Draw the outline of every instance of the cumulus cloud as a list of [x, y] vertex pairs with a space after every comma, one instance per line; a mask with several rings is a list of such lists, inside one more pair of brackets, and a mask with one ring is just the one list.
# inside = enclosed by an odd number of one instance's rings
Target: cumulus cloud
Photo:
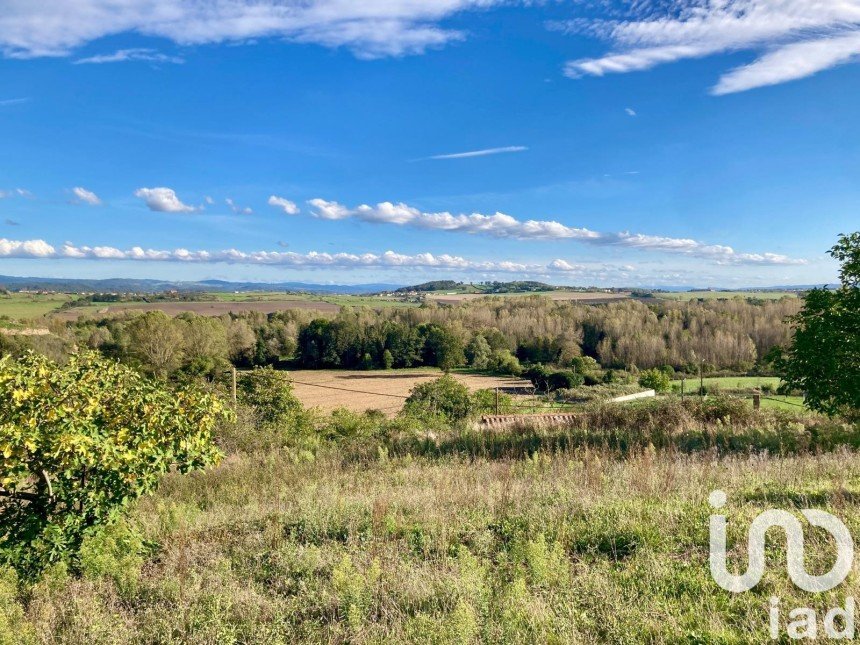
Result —
[[328, 201], [318, 198], [308, 201], [308, 203], [313, 209], [312, 214], [315, 218], [330, 220], [337, 220], [344, 219], [352, 215], [353, 211], [334, 201]]
[[254, 211], [249, 207], [242, 207], [236, 204], [230, 197], [225, 200], [226, 203], [234, 214], [243, 215], [251, 215]]
[[571, 238], [586, 239], [600, 235], [585, 228], [572, 228], [554, 221], [538, 221], [534, 220], [522, 221], [503, 213], [488, 215], [478, 213], [466, 214], [453, 214], [449, 212], [423, 212], [416, 208], [403, 203], [382, 202], [373, 206], [361, 205], [353, 209], [348, 208], [338, 203], [315, 198], [308, 203], [314, 208], [312, 214], [318, 218], [337, 220], [352, 217], [367, 222], [414, 226], [420, 228], [481, 234], [502, 238], [540, 239], [561, 238]]
[[331, 47], [346, 47], [363, 59], [414, 54], [464, 38], [463, 32], [441, 26], [441, 21], [459, 12], [499, 4], [501, 0], [392, 0], [366, 2], [339, 0], [146, 0], [135, 2], [124, 0], [65, 0], [61, 2], [6, 2], [0, 17], [0, 49], [8, 57], [65, 56], [84, 44], [107, 36], [131, 32], [168, 39], [180, 45], [246, 41], [257, 38], [277, 37]]
[[170, 56], [153, 49], [147, 48], [133, 48], [118, 50], [110, 54], [103, 54], [79, 59], [74, 62], [76, 64], [98, 64], [124, 62], [143, 62], [180, 64], [184, 63], [184, 59], [176, 56]]
[[427, 158], [434, 160], [443, 160], [458, 159], [478, 157], [507, 153], [527, 151], [529, 147], [523, 146], [508, 146], [502, 147], [484, 149], [464, 152], [443, 154], [435, 155]]
[[722, 264], [775, 264], [789, 265], [806, 264], [805, 260], [772, 253], [752, 254], [739, 253], [729, 246], [711, 245], [694, 240], [623, 232], [617, 233], [598, 232], [583, 228], [567, 226], [556, 221], [536, 220], [523, 221], [503, 213], [487, 214], [453, 214], [449, 212], [425, 212], [403, 203], [382, 202], [374, 206], [366, 205], [350, 208], [333, 201], [315, 199], [308, 202], [313, 208], [312, 214], [320, 219], [340, 220], [352, 217], [365, 222], [484, 235], [492, 237], [537, 240], [571, 239], [590, 244], [612, 246], [623, 246], [649, 251], [680, 254], [703, 258]]
[[297, 215], [300, 211], [296, 204], [288, 199], [273, 195], [267, 201], [268, 205], [278, 208], [288, 215]]
[[134, 195], [143, 200], [150, 210], [160, 212], [183, 213], [188, 213], [195, 212], [202, 209], [199, 207], [191, 206], [184, 203], [178, 198], [174, 190], [166, 187], [156, 187], [154, 188], [141, 188], [135, 191]]
[[78, 202], [89, 205], [94, 206], [100, 205], [102, 202], [100, 198], [93, 192], [81, 187], [73, 187], [72, 192]]
[[169, 250], [145, 249], [139, 246], [124, 250], [108, 246], [79, 246], [66, 241], [58, 249], [42, 240], [16, 241], [0, 238], [0, 257], [68, 259], [151, 261], [158, 262], [218, 263], [318, 268], [326, 267], [347, 268], [434, 268], [470, 271], [489, 271], [522, 272], [546, 270], [546, 266], [509, 261], [475, 261], [449, 254], [420, 253], [412, 255], [388, 251], [380, 254], [324, 253], [316, 252], [302, 253], [273, 251], [253, 251], [249, 252], [232, 249], [217, 251], [179, 249]]
[[572, 78], [639, 71], [684, 59], [698, 58], [724, 52], [754, 50], [760, 55], [753, 63], [727, 71], [712, 89], [713, 94], [728, 94], [799, 79], [856, 59], [860, 54], [860, 0], [834, 0], [826, 3], [815, 0], [682, 0], [676, 3], [656, 5], [650, 2], [630, 3], [630, 14], [622, 19], [610, 21], [570, 21], [566, 26], [567, 30], [596, 34], [611, 42], [614, 50], [602, 57], [574, 60], [566, 64], [565, 73]]

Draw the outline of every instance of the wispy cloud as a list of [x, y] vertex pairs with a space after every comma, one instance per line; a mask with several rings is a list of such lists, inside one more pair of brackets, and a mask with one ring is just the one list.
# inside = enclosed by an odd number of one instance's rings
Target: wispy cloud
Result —
[[29, 190], [22, 188], [16, 188], [9, 190], [4, 190], [0, 189], [0, 199], [6, 199], [16, 197], [32, 198], [33, 194]]
[[181, 64], [185, 62], [181, 57], [168, 55], [153, 49], [147, 48], [132, 48], [118, 50], [110, 54], [101, 54], [76, 60], [73, 64], [99, 64], [125, 62], [143, 62], [160, 63]]
[[573, 78], [646, 70], [658, 65], [725, 52], [748, 50], [760, 52], [759, 58], [750, 64], [727, 71], [711, 90], [714, 95], [729, 94], [803, 78], [838, 65], [855, 61], [860, 55], [860, 0], [835, 0], [828, 2], [813, 0], [680, 0], [679, 2], [658, 4], [647, 2], [630, 3], [629, 15], [620, 21], [570, 21], [565, 27], [571, 31], [595, 34], [611, 42], [614, 49], [602, 57], [575, 60], [567, 63], [564, 73]]
[[789, 265], [806, 264], [805, 260], [772, 253], [738, 253], [731, 246], [708, 244], [690, 239], [638, 234], [626, 232], [609, 233], [569, 226], [553, 220], [521, 220], [500, 212], [489, 215], [479, 213], [455, 214], [448, 212], [425, 212], [403, 203], [382, 202], [374, 206], [366, 205], [350, 208], [339, 203], [318, 198], [308, 202], [312, 209], [311, 214], [319, 219], [336, 220], [354, 218], [365, 222], [415, 227], [420, 229], [459, 232], [502, 238], [538, 240], [552, 240], [569, 239], [596, 245], [628, 247], [647, 251], [680, 254], [707, 259], [720, 264], [762, 264]]
[[[0, 50], [8, 57], [65, 56], [84, 44], [111, 35], [135, 32], [168, 39], [180, 45], [189, 45], [226, 42], [247, 42], [256, 38], [277, 37], [334, 48], [345, 47], [362, 59], [415, 54], [465, 38], [465, 33], [442, 25], [442, 21], [459, 12], [501, 4], [503, 0], [392, 0], [369, 2], [344, 2], [340, 0], [310, 0], [283, 2], [251, 0], [186, 1], [168, 0], [148, 0], [144, 2], [118, 2], [114, 0], [65, 0], [61, 2], [6, 2], [0, 20]], [[130, 59], [110, 54], [89, 62], [113, 62]]]
[[248, 207], [243, 207], [236, 204], [231, 198], [227, 198], [225, 201], [230, 208], [233, 213], [239, 215], [249, 215], [253, 214], [252, 208]]
[[0, 99], [0, 107], [10, 106], [17, 105], [29, 102], [30, 98], [23, 97], [22, 98]]
[[15, 220], [9, 219], [8, 218], [4, 220], [4, 223], [8, 226], [18, 226], [21, 224]]
[[637, 116], [637, 112], [633, 109], [629, 107], [628, 106], [625, 110], [626, 114], [631, 117], [635, 117]]
[[434, 155], [426, 158], [433, 160], [441, 160], [460, 159], [478, 157], [508, 153], [527, 151], [529, 147], [523, 146], [506, 146], [463, 152]]
[[190, 213], [202, 210], [202, 207], [193, 206], [183, 203], [178, 197], [173, 189], [162, 187], [156, 187], [154, 188], [141, 188], [135, 191], [134, 195], [143, 200], [146, 205], [150, 210], [158, 212], [183, 213]]
[[75, 197], [76, 202], [92, 206], [97, 206], [102, 204], [101, 199], [93, 192], [82, 187], [73, 187], [72, 192]]

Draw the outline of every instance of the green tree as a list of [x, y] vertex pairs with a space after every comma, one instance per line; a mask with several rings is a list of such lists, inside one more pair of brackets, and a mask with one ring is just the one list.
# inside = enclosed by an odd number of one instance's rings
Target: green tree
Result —
[[476, 334], [472, 339], [466, 349], [466, 356], [471, 367], [478, 370], [486, 370], [488, 367], [491, 353], [491, 349], [485, 338], [481, 334]]
[[783, 351], [777, 353], [775, 364], [783, 379], [782, 391], [803, 390], [806, 404], [811, 409], [831, 415], [844, 414], [854, 417], [860, 416], [860, 231], [847, 235], [841, 235], [838, 242], [830, 251], [830, 255], [840, 263], [840, 289], [813, 289], [807, 294], [802, 311], [792, 318], [793, 333], [790, 345]]
[[175, 467], [182, 473], [217, 462], [220, 456], [212, 441], [211, 432], [218, 421], [231, 415], [219, 398], [190, 389], [172, 390], [94, 352], [75, 354], [62, 366], [34, 353], [18, 359], [0, 358], [0, 488], [0, 561], [11, 565], [28, 578], [36, 575], [49, 563], [75, 559], [84, 537], [110, 521], [131, 501], [155, 489], [162, 475]]
[[412, 390], [404, 406], [404, 414], [416, 416], [437, 416], [442, 417], [448, 421], [453, 422], [467, 418], [474, 412], [474, 401], [470, 395], [468, 388], [450, 375], [446, 374], [435, 380], [416, 385]]
[[389, 349], [385, 349], [383, 353], [382, 360], [384, 369], [389, 370], [387, 369], [392, 369], [394, 363], [394, 359], [392, 354]]
[[138, 359], [145, 370], [159, 376], [164, 376], [178, 368], [183, 358], [184, 352], [184, 340], [182, 331], [177, 322], [162, 312], [158, 311], [150, 311], [136, 318], [128, 325], [127, 330], [131, 355]]

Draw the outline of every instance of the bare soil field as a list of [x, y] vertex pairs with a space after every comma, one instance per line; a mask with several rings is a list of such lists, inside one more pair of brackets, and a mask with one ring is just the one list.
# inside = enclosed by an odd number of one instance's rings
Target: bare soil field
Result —
[[266, 314], [293, 309], [299, 309], [338, 313], [340, 305], [326, 302], [295, 299], [297, 300], [269, 301], [226, 302], [207, 301], [142, 303], [124, 303], [100, 307], [96, 306], [76, 308], [56, 312], [54, 316], [63, 320], [74, 320], [86, 314], [103, 316], [129, 311], [161, 311], [172, 317], [187, 311], [206, 316], [218, 316], [232, 312], [241, 312], [258, 311]]
[[556, 301], [576, 301], [585, 304], [600, 304], [630, 298], [631, 294], [626, 292], [616, 293], [571, 292], [562, 291], [554, 292], [544, 292], [515, 293], [505, 294], [446, 294], [436, 293], [427, 295], [427, 299], [443, 304], [452, 305], [480, 298], [491, 297], [523, 297], [535, 295], [544, 296]]
[[[443, 373], [437, 369], [422, 368], [381, 371], [315, 370], [299, 370], [290, 372], [295, 393], [305, 407], [318, 407], [325, 413], [340, 407], [360, 412], [372, 409], [382, 410], [387, 416], [394, 416], [401, 408], [411, 389], [417, 384], [438, 378]], [[530, 393], [532, 388], [529, 382], [519, 378], [470, 374], [452, 374], [456, 379], [462, 382], [472, 391], [497, 387], [504, 392], [512, 395]]]

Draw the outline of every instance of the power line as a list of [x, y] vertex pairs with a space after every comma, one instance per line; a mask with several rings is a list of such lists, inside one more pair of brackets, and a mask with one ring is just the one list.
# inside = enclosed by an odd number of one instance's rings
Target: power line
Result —
[[408, 396], [385, 393], [373, 392], [343, 388], [337, 387], [297, 381], [295, 380], [291, 380], [292, 383], [304, 385], [308, 386], [354, 393], [358, 393], [376, 396], [384, 396], [406, 400]]

